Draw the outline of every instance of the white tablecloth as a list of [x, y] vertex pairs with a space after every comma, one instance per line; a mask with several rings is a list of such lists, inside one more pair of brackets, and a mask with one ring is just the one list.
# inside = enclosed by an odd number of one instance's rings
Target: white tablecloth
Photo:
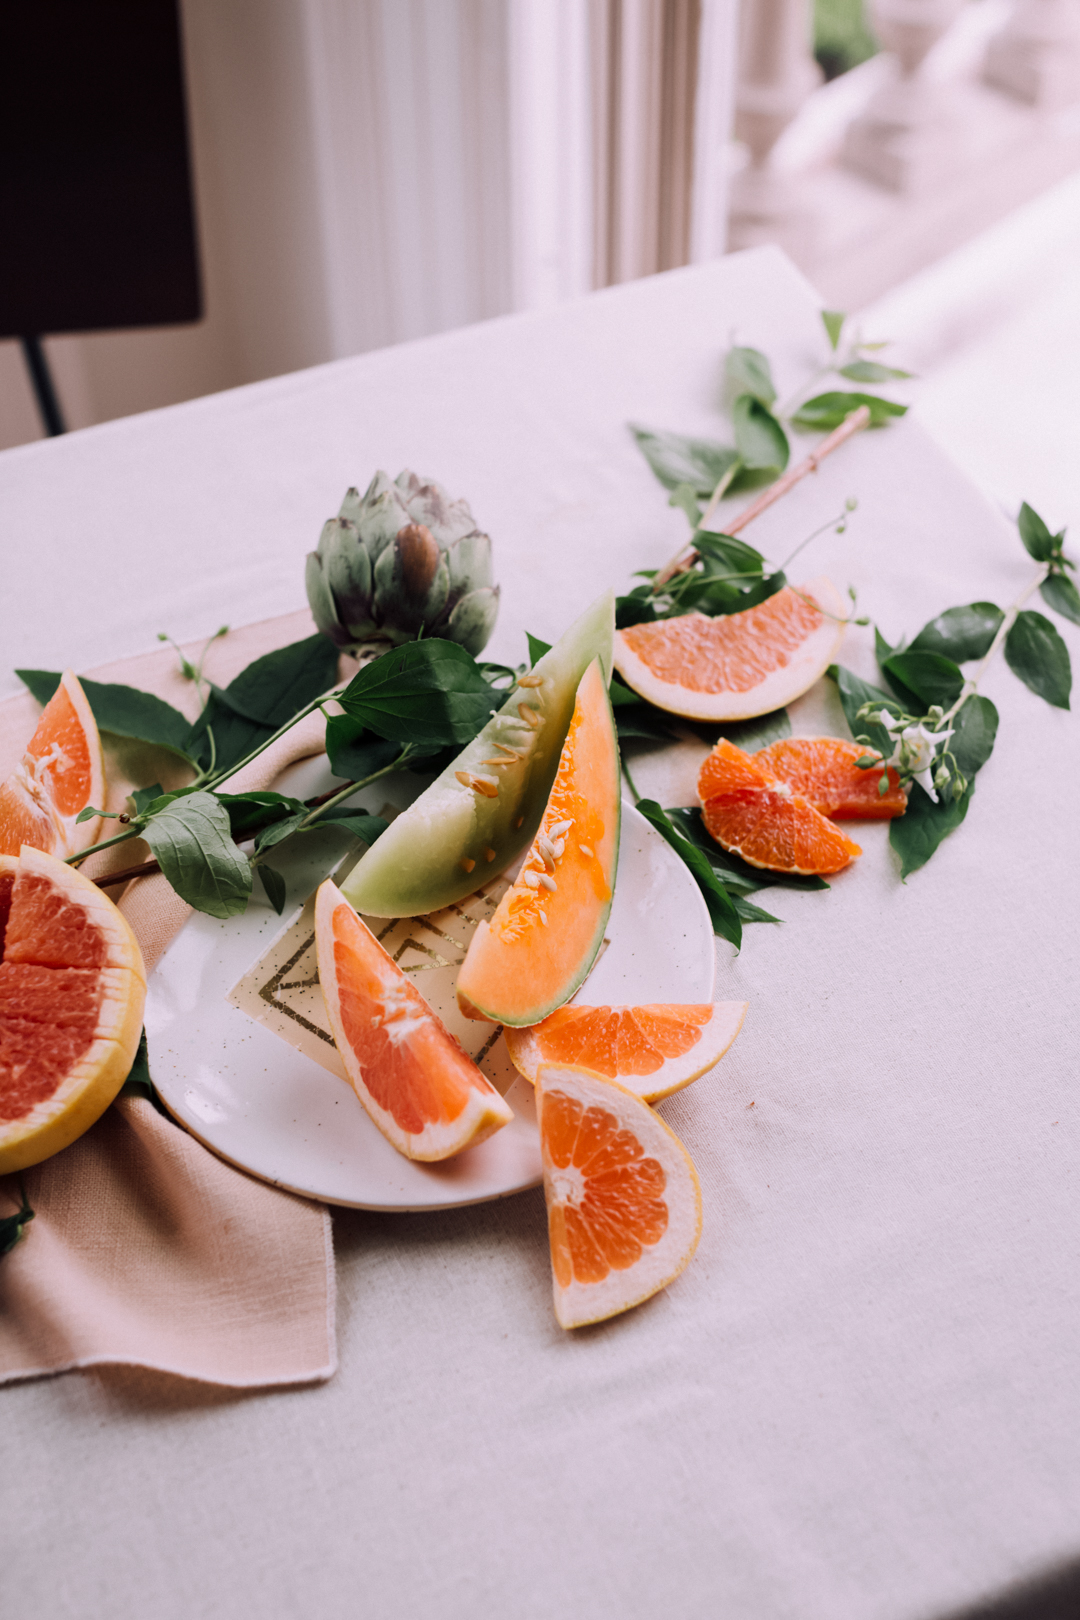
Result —
[[[630, 1617], [678, 1614], [686, 1620], [907, 1620], [942, 1615], [1080, 1553], [1076, 840], [1080, 794], [1076, 717], [1046, 707], [1001, 665], [985, 686], [1002, 711], [1001, 734], [963, 829], [903, 887], [880, 826], [858, 829], [866, 855], [825, 894], [767, 893], [784, 926], [748, 928], [742, 956], [720, 945], [718, 994], [751, 1002], [745, 1032], [715, 1074], [662, 1107], [702, 1173], [706, 1227], [696, 1261], [665, 1295], [612, 1323], [568, 1337], [553, 1323], [541, 1194], [427, 1218], [344, 1213], [338, 1221], [341, 1371], [326, 1388], [246, 1398], [108, 1369], [0, 1393], [3, 1609], [20, 1620], [278, 1617]], [[490, 656], [517, 659], [525, 627], [549, 639], [599, 590], [669, 556], [684, 529], [627, 436], [625, 420], [717, 434], [720, 356], [733, 334], [775, 356], [782, 393], [799, 382], [821, 351], [814, 296], [778, 254], [769, 250], [627, 286], [544, 316], [511, 318], [6, 453], [0, 460], [0, 518], [4, 539], [0, 691], [15, 690], [13, 665], [85, 667], [150, 646], [159, 628], [181, 639], [302, 605], [302, 559], [348, 484], [409, 465], [466, 494], [495, 541], [504, 607]], [[780, 556], [853, 494], [861, 505], [845, 536], [819, 539], [806, 569], [852, 584], [891, 640], [959, 601], [1012, 599], [1031, 573], [1014, 533], [910, 421], [854, 442], [754, 528], [753, 542]], [[668, 774], [646, 762], [638, 784], [686, 803], [693, 774], [687, 757]], [[824, 690], [795, 707], [796, 729], [843, 729], [834, 697]], [[867, 632], [852, 632], [844, 660], [872, 677]]]

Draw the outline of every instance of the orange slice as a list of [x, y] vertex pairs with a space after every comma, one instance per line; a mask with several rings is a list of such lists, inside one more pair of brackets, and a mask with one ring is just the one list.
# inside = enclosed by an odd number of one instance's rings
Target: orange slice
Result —
[[890, 819], [904, 813], [908, 804], [895, 769], [888, 768], [888, 787], [883, 795], [879, 789], [885, 768], [860, 769], [856, 762], [873, 751], [855, 743], [832, 737], [786, 738], [754, 753], [753, 765], [776, 782], [785, 784], [830, 819]]
[[832, 822], [786, 784], [776, 781], [757, 765], [760, 755], [748, 756], [722, 737], [701, 769], [698, 786], [703, 799], [703, 824], [722, 847], [739, 855], [750, 864], [766, 869], [808, 875], [827, 875], [839, 871], [862, 852], [860, 847], [840, 832]]
[[617, 1083], [576, 1067], [544, 1064], [537, 1071], [536, 1090], [553, 1275], [555, 1313], [561, 1327], [573, 1328], [602, 1320], [637, 1305], [674, 1280], [689, 1262], [701, 1234], [700, 1184], [689, 1154], [670, 1128], [638, 1097]]
[[0, 857], [0, 1175], [39, 1163], [75, 1140], [99, 1118], [126, 1080], [136, 1053], [143, 1019], [145, 976], [140, 950], [128, 924], [109, 898], [77, 870], [28, 845], [18, 857]]
[[91, 846], [100, 834], [100, 817], [77, 823], [76, 818], [87, 805], [102, 806], [105, 794], [105, 776], [100, 737], [90, 706], [76, 677], [69, 670], [43, 711], [22, 761], [0, 787], [0, 853], [16, 856], [24, 843], [64, 858]]
[[525, 1078], [535, 1084], [537, 1069], [543, 1063], [572, 1064], [618, 1082], [646, 1102], [656, 1101], [686, 1086], [712, 1068], [730, 1047], [744, 1022], [747, 1002], [727, 1002], [716, 1004], [665, 1004], [613, 1007], [568, 1006], [558, 1010], [536, 1026], [518, 1029], [505, 1027], [504, 1038], [514, 1064]]
[[693, 613], [677, 618], [636, 625], [616, 633], [614, 665], [625, 682], [647, 700], [662, 709], [690, 718], [719, 721], [750, 718], [784, 706], [806, 691], [834, 659], [843, 633], [848, 605], [824, 575], [798, 588], [786, 587], [758, 605], [738, 613], [716, 617]]
[[443, 1160], [486, 1139], [514, 1117], [511, 1109], [452, 1036], [399, 966], [393, 961], [329, 878], [318, 889], [315, 918], [319, 979], [335, 1041], [353, 1088], [376, 1126], [401, 1153], [413, 1160]]

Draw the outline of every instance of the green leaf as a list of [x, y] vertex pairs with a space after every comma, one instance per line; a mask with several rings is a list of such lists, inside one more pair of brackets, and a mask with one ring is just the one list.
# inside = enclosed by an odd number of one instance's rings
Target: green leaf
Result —
[[138, 1097], [149, 1102], [162, 1117], [175, 1123], [163, 1103], [150, 1075], [145, 1027], [141, 1033], [136, 1055], [131, 1069], [121, 1089], [121, 1095]]
[[692, 528], [696, 528], [701, 518], [702, 509], [693, 486], [688, 483], [681, 483], [674, 489], [669, 497], [668, 504], [683, 511]]
[[733, 899], [716, 876], [705, 855], [673, 826], [658, 803], [653, 800], [645, 799], [637, 801], [637, 808], [668, 843], [688, 868], [695, 879], [706, 903], [715, 933], [733, 944], [737, 950], [741, 948], [742, 922]]
[[834, 352], [837, 348], [846, 317], [842, 312], [823, 310], [819, 313], [831, 347]]
[[885, 727], [858, 718], [858, 711], [869, 702], [895, 715], [898, 705], [896, 699], [877, 687], [866, 682], [845, 667], [833, 664], [826, 673], [836, 682], [842, 707], [853, 737], [865, 735], [871, 739], [870, 746], [887, 758], [893, 752], [893, 742]]
[[776, 886], [807, 891], [829, 890], [830, 885], [820, 876], [773, 872], [752, 866], [736, 855], [722, 849], [711, 836], [704, 825], [701, 806], [666, 809], [666, 814], [676, 829], [701, 851], [724, 886], [739, 893], [748, 894], [767, 887]]
[[1049, 561], [1054, 549], [1054, 537], [1043, 520], [1025, 501], [1021, 506], [1017, 521], [1020, 537], [1029, 554], [1036, 560], [1042, 562]]
[[623, 682], [617, 675], [613, 675], [609, 687], [609, 697], [614, 710], [621, 706], [636, 705], [642, 702], [642, 698]]
[[198, 911], [223, 919], [244, 911], [251, 891], [251, 867], [232, 839], [228, 810], [214, 794], [200, 790], [172, 800], [141, 829], [141, 836], [147, 842], [173, 889]]
[[[182, 713], [160, 698], [126, 685], [100, 682], [81, 678], [80, 682], [99, 729], [121, 736], [157, 745], [190, 757], [187, 741], [192, 725]], [[59, 686], [62, 673], [36, 670], [16, 670], [17, 674], [38, 702], [46, 704]]]
[[736, 450], [713, 441], [647, 429], [630, 424], [630, 428], [639, 447], [660, 483], [670, 490], [687, 483], [698, 496], [706, 499], [711, 496], [718, 482], [739, 458]]
[[734, 395], [747, 394], [768, 409], [775, 401], [777, 396], [768, 359], [762, 352], [750, 347], [735, 346], [729, 350], [725, 362], [725, 375]]
[[890, 820], [889, 841], [901, 860], [901, 876], [903, 880], [929, 860], [944, 839], [964, 820], [976, 785], [972, 780], [959, 800], [935, 803], [917, 782], [910, 783], [907, 812]]
[[551, 649], [551, 644], [526, 632], [528, 647], [530, 667], [534, 666], [539, 659]]
[[132, 807], [132, 812], [136, 817], [141, 816], [154, 801], [164, 796], [164, 791], [160, 783], [155, 783], [149, 786], [136, 789], [129, 797], [129, 802]]
[[1074, 583], [1062, 573], [1053, 573], [1040, 585], [1040, 593], [1047, 605], [1075, 624], [1080, 625], [1080, 593]]
[[333, 808], [312, 825], [312, 831], [325, 824], [337, 826], [361, 840], [369, 846], [373, 845], [390, 824], [383, 817], [370, 814], [357, 808], [343, 804]]
[[881, 634], [876, 624], [874, 628], [875, 654], [879, 665], [883, 665], [886, 661], [897, 649], [889, 644]]
[[1005, 615], [994, 603], [977, 602], [947, 610], [928, 623], [910, 643], [909, 652], [934, 652], [961, 663], [985, 657]]
[[380, 737], [437, 748], [472, 741], [499, 704], [499, 696], [479, 673], [474, 659], [458, 644], [434, 638], [407, 644], [379, 657], [360, 671], [340, 696], [341, 707]]
[[692, 542], [711, 572], [735, 573], [744, 574], [755, 579], [762, 578], [764, 571], [764, 557], [759, 551], [735, 537], [709, 530], [697, 530]]
[[328, 718], [326, 730], [326, 747], [332, 773], [343, 780], [363, 781], [389, 765], [401, 752], [401, 743], [374, 736], [362, 721], [347, 714]]
[[720, 733], [736, 746], [745, 752], [755, 752], [774, 742], [790, 736], [792, 728], [787, 708], [782, 708], [744, 721], [724, 722], [720, 728]]
[[0, 1258], [10, 1252], [22, 1237], [25, 1228], [35, 1215], [27, 1200], [25, 1192], [20, 1185], [20, 1208], [12, 1214], [0, 1219]]
[[839, 374], [851, 381], [874, 384], [894, 380], [911, 378], [913, 374], [907, 371], [887, 366], [877, 362], [862, 359], [855, 361], [839, 369]]
[[990, 700], [980, 695], [973, 695], [967, 698], [952, 721], [954, 735], [948, 745], [956, 759], [960, 771], [970, 780], [989, 758], [994, 746], [999, 720], [998, 711]]
[[826, 392], [803, 403], [791, 419], [792, 426], [801, 431], [828, 431], [840, 425], [850, 413], [863, 404], [870, 409], [870, 427], [878, 427], [887, 422], [889, 418], [905, 415], [908, 407], [873, 395], [853, 392]]
[[1031, 690], [1052, 705], [1066, 710], [1070, 708], [1071, 666], [1068, 649], [1053, 623], [1037, 612], [1026, 610], [1019, 613], [1005, 639], [1004, 649], [1006, 660], [1013, 671]]
[[209, 732], [212, 728], [216, 752], [216, 769], [225, 769], [238, 763], [309, 704], [327, 692], [337, 680], [338, 651], [324, 636], [317, 634], [260, 657], [242, 671], [226, 689], [213, 688], [201, 718], [190, 728], [185, 747], [205, 766], [210, 762]]
[[255, 852], [260, 856], [267, 850], [282, 842], [295, 833], [309, 812], [302, 805], [300, 810], [262, 829], [255, 840]]
[[742, 394], [735, 400], [732, 415], [733, 430], [736, 447], [746, 472], [772, 476], [783, 472], [789, 461], [790, 449], [786, 435], [780, 424], [764, 404], [750, 394]]
[[615, 600], [615, 623], [617, 629], [628, 628], [636, 624], [656, 621], [658, 615], [654, 603], [645, 595], [639, 596], [636, 591], [627, 595], [617, 596]]
[[620, 742], [640, 740], [653, 741], [677, 741], [677, 735], [661, 712], [646, 702], [640, 701], [631, 707], [622, 707], [615, 711], [616, 730]]
[[733, 903], [740, 918], [743, 922], [781, 923], [781, 919], [769, 913], [744, 897], [737, 894], [732, 896]]
[[947, 709], [959, 696], [964, 684], [963, 674], [953, 660], [935, 652], [910, 650], [890, 655], [882, 666], [884, 672], [898, 681], [902, 687], [911, 692], [927, 706], [937, 704]]
[[260, 863], [256, 868], [264, 891], [272, 907], [279, 916], [282, 914], [287, 896], [286, 884], [281, 874], [272, 868]]
[[224, 806], [229, 816], [231, 833], [234, 840], [240, 840], [253, 836], [267, 826], [288, 816], [307, 813], [302, 801], [267, 790], [236, 794], [222, 793], [215, 795]]

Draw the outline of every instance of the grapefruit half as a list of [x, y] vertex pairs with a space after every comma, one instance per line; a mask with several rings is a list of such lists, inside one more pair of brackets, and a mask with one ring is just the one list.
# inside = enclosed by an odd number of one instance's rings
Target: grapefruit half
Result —
[[695, 612], [680, 617], [632, 626], [616, 633], [614, 663], [623, 680], [651, 704], [684, 717], [710, 721], [746, 719], [783, 707], [805, 692], [835, 658], [846, 622], [848, 605], [828, 578], [821, 576], [796, 589], [788, 586], [757, 605], [734, 614], [712, 617]]
[[512, 1110], [451, 1035], [401, 968], [393, 961], [329, 878], [318, 889], [315, 917], [317, 959], [320, 983], [335, 1042], [354, 1090], [376, 1126], [405, 1157], [423, 1161], [443, 1160], [486, 1139], [513, 1118]]
[[565, 1006], [532, 1028], [505, 1028], [504, 1037], [514, 1065], [533, 1084], [543, 1063], [569, 1063], [618, 1082], [648, 1103], [680, 1090], [711, 1069], [727, 1051], [740, 1031], [748, 1005], [745, 1001], [714, 1004], [664, 1004], [613, 1007]]
[[536, 1089], [557, 1321], [568, 1329], [603, 1320], [640, 1303], [673, 1281], [689, 1262], [701, 1234], [701, 1195], [697, 1174], [685, 1147], [658, 1115], [628, 1089], [575, 1066], [544, 1064], [537, 1070]]
[[140, 950], [128, 923], [112, 903], [90, 880], [52, 856], [26, 845], [18, 857], [0, 857], [0, 1175], [36, 1164], [70, 1144], [99, 1118], [126, 1080], [137, 1050], [143, 1017], [145, 974]]

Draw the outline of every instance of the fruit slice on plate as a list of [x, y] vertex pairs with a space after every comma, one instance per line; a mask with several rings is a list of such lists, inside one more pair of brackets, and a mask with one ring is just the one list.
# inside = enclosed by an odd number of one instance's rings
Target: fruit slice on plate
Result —
[[660, 1117], [628, 1089], [576, 1067], [544, 1064], [537, 1071], [536, 1090], [553, 1275], [555, 1314], [562, 1327], [573, 1328], [602, 1320], [642, 1302], [672, 1281], [685, 1267], [697, 1246], [701, 1228], [701, 1195], [696, 1170], [684, 1146]]
[[465, 1015], [515, 1026], [534, 1025], [571, 998], [587, 974], [602, 943], [612, 903], [618, 855], [621, 811], [619, 754], [604, 668], [598, 658], [589, 667], [579, 685], [572, 719], [539, 830], [518, 875], [489, 922], [480, 921], [459, 974], [456, 996]]
[[539, 1066], [546, 1063], [572, 1064], [618, 1082], [646, 1102], [650, 1103], [681, 1089], [711, 1069], [731, 1046], [743, 1023], [747, 1002], [728, 1002], [716, 1004], [666, 1004], [614, 1007], [564, 1006], [533, 1028], [505, 1028], [505, 1041], [516, 1068], [534, 1085]]
[[827, 577], [821, 576], [796, 589], [786, 586], [760, 604], [734, 614], [712, 617], [697, 613], [633, 626], [615, 633], [615, 667], [626, 683], [653, 705], [684, 717], [714, 721], [750, 718], [784, 706], [805, 692], [820, 677], [836, 655], [847, 618], [848, 605]]
[[401, 968], [389, 956], [330, 879], [318, 889], [315, 917], [317, 959], [320, 983], [335, 1041], [353, 1088], [375, 1125], [402, 1154], [417, 1161], [443, 1160], [485, 1140], [514, 1117], [511, 1109], [448, 1031]]
[[748, 756], [722, 737], [700, 770], [698, 788], [703, 800], [702, 815], [707, 830], [723, 848], [764, 869], [806, 875], [826, 875], [837, 872], [862, 853], [861, 848], [787, 784], [776, 781], [757, 765], [760, 755]]
[[27, 845], [18, 857], [0, 857], [0, 1175], [39, 1163], [75, 1140], [97, 1120], [118, 1093], [134, 1061], [143, 1020], [145, 973], [139, 947], [126, 920], [102, 891], [73, 868]]
[[[833, 737], [785, 738], [757, 751], [752, 757], [755, 767], [775, 781], [786, 785], [829, 819], [890, 819], [904, 813], [908, 805], [896, 771], [889, 767], [886, 792], [879, 791], [885, 767], [861, 769], [856, 762], [873, 752], [858, 744]], [[712, 796], [704, 793], [708, 761], [702, 772], [701, 797]]]
[[575, 695], [586, 668], [599, 656], [607, 680], [612, 672], [613, 595], [609, 592], [595, 602], [517, 684], [502, 706], [480, 733], [365, 854], [343, 883], [343, 892], [359, 913], [381, 917], [425, 915], [459, 901], [516, 860], [534, 837], [550, 792], [574, 708]]
[[102, 806], [105, 793], [105, 776], [100, 737], [90, 706], [76, 677], [68, 670], [44, 710], [22, 760], [0, 788], [0, 853], [17, 855], [24, 843], [64, 858], [94, 844], [101, 826], [100, 817], [77, 823], [78, 814], [89, 805]]

